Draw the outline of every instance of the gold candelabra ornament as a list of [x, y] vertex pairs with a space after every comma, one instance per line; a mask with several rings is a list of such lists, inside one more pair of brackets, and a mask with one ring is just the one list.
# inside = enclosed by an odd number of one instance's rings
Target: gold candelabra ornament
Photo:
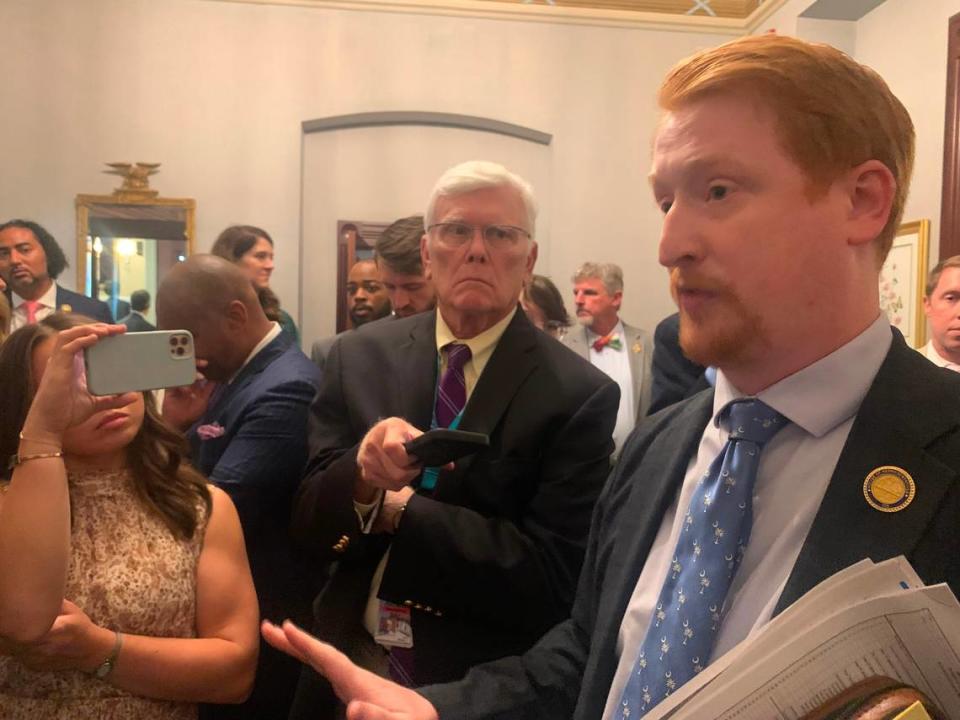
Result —
[[122, 186], [114, 190], [114, 196], [130, 199], [145, 198], [152, 198], [158, 196], [158, 191], [149, 188], [149, 176], [158, 173], [161, 163], [144, 163], [110, 162], [105, 164], [112, 169], [103, 172], [107, 174], [113, 174], [123, 177]]

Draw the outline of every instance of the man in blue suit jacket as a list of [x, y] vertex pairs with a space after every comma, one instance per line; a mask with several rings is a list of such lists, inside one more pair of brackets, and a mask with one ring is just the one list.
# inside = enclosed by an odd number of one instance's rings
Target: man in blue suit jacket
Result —
[[107, 304], [66, 289], [53, 282], [68, 265], [63, 252], [51, 234], [34, 221], [10, 220], [0, 225], [0, 275], [7, 284], [8, 299], [12, 308], [11, 330], [18, 329], [32, 320], [36, 322], [57, 311], [80, 313], [100, 322], [113, 323], [113, 317]]
[[[163, 280], [157, 294], [157, 316], [160, 329], [188, 329], [194, 336], [196, 357], [209, 383], [204, 387], [166, 392], [163, 418], [187, 431], [195, 466], [231, 496], [241, 520], [262, 616], [272, 618], [297, 617], [308, 620], [313, 592], [309, 576], [295, 558], [287, 538], [291, 504], [307, 455], [307, 414], [318, 385], [319, 371], [275, 322], [268, 321], [249, 281], [232, 263], [211, 255], [196, 255], [174, 267]], [[300, 668], [269, 647], [261, 651], [256, 684], [251, 698], [240, 708], [217, 708], [210, 717], [286, 717], [285, 706], [291, 700]]]
[[[642, 693], [656, 687], [629, 681], [656, 667], [670, 680], [660, 661], [681, 657], [681, 684], [828, 576], [866, 557], [878, 561], [904, 554], [927, 584], [945, 582], [960, 592], [960, 377], [925, 362], [890, 326], [878, 303], [878, 274], [896, 233], [907, 196], [915, 137], [908, 113], [877, 74], [830, 47], [774, 35], [757, 35], [705, 51], [676, 66], [660, 89], [664, 113], [653, 148], [651, 186], [664, 217], [659, 251], [680, 309], [679, 344], [692, 361], [718, 369], [716, 385], [651, 417], [632, 433], [594, 511], [591, 536], [571, 618], [553, 627], [528, 653], [474, 669], [461, 683], [409, 692], [354, 669], [343, 656], [294, 629], [264, 628], [272, 643], [297, 653], [332, 678], [342, 696], [365, 704], [352, 710], [355, 718], [534, 720], [538, 718], [637, 720], [654, 704]], [[727, 488], [747, 488], [742, 505], [752, 519], [726, 592], [713, 614], [689, 613], [689, 637], [710, 638], [705, 656], [685, 657], [677, 632], [685, 601], [682, 587], [664, 604], [662, 591], [703, 548], [696, 519], [723, 493], [699, 495], [725, 477]], [[730, 428], [726, 422], [731, 404], [746, 399], [754, 410], [776, 410], [781, 430], [762, 447], [749, 445], [744, 455], [758, 456], [755, 473], [713, 464], [729, 441], [750, 433], [751, 420]], [[871, 482], [885, 477], [897, 491], [884, 498]], [[660, 652], [645, 652], [658, 640]]]

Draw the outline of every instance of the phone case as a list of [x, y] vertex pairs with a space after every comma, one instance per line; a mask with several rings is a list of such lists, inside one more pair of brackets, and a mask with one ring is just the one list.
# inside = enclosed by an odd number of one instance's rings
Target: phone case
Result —
[[489, 438], [484, 434], [465, 431], [442, 429], [434, 429], [404, 444], [406, 452], [413, 456], [426, 467], [436, 467], [472, 454], [489, 445]]
[[108, 337], [84, 351], [87, 387], [92, 395], [108, 395], [120, 393], [190, 385], [197, 378], [192, 334], [185, 330], [171, 330], [130, 333]]

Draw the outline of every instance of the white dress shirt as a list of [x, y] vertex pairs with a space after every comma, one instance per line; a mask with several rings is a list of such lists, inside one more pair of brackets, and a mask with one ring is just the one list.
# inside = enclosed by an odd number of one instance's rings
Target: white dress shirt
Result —
[[[49, 288], [41, 297], [37, 298], [39, 304], [36, 309], [36, 321], [39, 322], [56, 311], [56, 297], [57, 287], [55, 283], [51, 283]], [[16, 330], [28, 324], [26, 308], [23, 304], [26, 301], [15, 293], [11, 292], [13, 312], [11, 319], [11, 332]]]
[[617, 350], [608, 345], [599, 351], [594, 349], [593, 345], [601, 336], [586, 328], [586, 336], [589, 349], [589, 359], [592, 364], [618, 383], [621, 393], [616, 422], [613, 437], [615, 444], [614, 456], [618, 456], [621, 448], [632, 430], [635, 422], [634, 411], [634, 383], [630, 365], [629, 350], [622, 321], [618, 321], [616, 326], [611, 332], [618, 334], [622, 346]]
[[[717, 658], [770, 620], [814, 519], [859, 408], [890, 347], [892, 336], [887, 318], [882, 312], [875, 322], [853, 340], [818, 361], [760, 392], [757, 397], [792, 421], [763, 448], [753, 495], [753, 523], [749, 545], [725, 601], [727, 609], [712, 657]], [[717, 374], [712, 420], [703, 432], [696, 457], [690, 462], [678, 497], [666, 513], [621, 623], [617, 646], [620, 660], [609, 693], [603, 718], [612, 720], [641, 645], [675, 547], [683, 516], [677, 508], [686, 508], [699, 480], [727, 442], [728, 432], [717, 425], [720, 412], [730, 401], [745, 396], [730, 383], [721, 370]]]
[[933, 340], [930, 340], [920, 351], [925, 357], [939, 367], [944, 367], [960, 373], [960, 364], [948, 360], [938, 353], [933, 344]]

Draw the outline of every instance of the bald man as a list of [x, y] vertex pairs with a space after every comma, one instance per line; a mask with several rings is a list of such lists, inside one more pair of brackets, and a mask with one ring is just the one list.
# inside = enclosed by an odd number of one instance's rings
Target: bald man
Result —
[[[160, 329], [187, 329], [193, 334], [198, 365], [207, 379], [189, 388], [165, 393], [163, 418], [185, 432], [191, 445], [193, 464], [230, 495], [239, 513], [262, 615], [271, 618], [300, 617], [304, 623], [309, 618], [312, 592], [306, 571], [293, 555], [288, 540], [290, 506], [306, 458], [307, 416], [318, 385], [318, 370], [281, 329], [266, 317], [249, 280], [234, 264], [213, 255], [195, 255], [174, 267], [161, 281], [155, 306]], [[298, 677], [298, 666], [267, 646], [261, 648], [254, 692], [244, 705], [212, 708], [211, 717], [224, 718], [284, 717]]]

